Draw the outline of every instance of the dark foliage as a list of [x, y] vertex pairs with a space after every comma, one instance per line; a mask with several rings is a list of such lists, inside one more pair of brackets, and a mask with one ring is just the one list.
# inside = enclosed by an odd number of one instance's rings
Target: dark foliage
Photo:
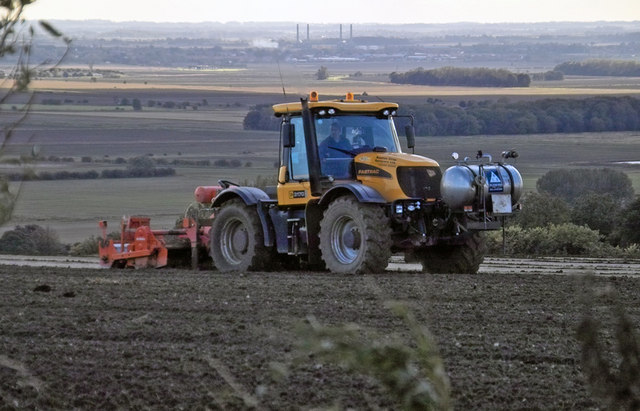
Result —
[[516, 214], [512, 221], [523, 228], [545, 227], [551, 224], [563, 224], [569, 222], [571, 210], [569, 206], [562, 198], [553, 196], [544, 192], [540, 193], [534, 192], [526, 194], [521, 201], [523, 208], [521, 212]]
[[[425, 104], [404, 106], [402, 112], [414, 115], [415, 120], [416, 134], [425, 136], [521, 134], [568, 133], [612, 131], [640, 131], [640, 99], [629, 97], [595, 97], [583, 99], [545, 99], [533, 101], [511, 103], [504, 101], [463, 101], [455, 105], [449, 105], [438, 99], [429, 99]], [[244, 128], [250, 130], [278, 130], [280, 120], [274, 116], [271, 107], [266, 104], [256, 107], [247, 114], [244, 120]]]
[[474, 68], [466, 68], [448, 67], [426, 70], [421, 67], [404, 73], [393, 72], [389, 75], [391, 83], [443, 86], [495, 87], [529, 87], [531, 79], [528, 74], [514, 73], [504, 69]]
[[640, 198], [637, 198], [626, 207], [621, 214], [619, 229], [620, 240], [623, 245], [633, 244], [640, 244]]
[[325, 80], [329, 78], [329, 75], [328, 68], [324, 66], [321, 66], [316, 73], [316, 78], [319, 80]]
[[[8, 176], [11, 181], [56, 180], [88, 179], [109, 178], [127, 178], [150, 177], [162, 177], [175, 175], [175, 169], [169, 167], [165, 168], [156, 167], [156, 161], [146, 156], [133, 157], [127, 161], [121, 158], [115, 160], [115, 164], [120, 164], [127, 163], [127, 169], [106, 169], [99, 173], [95, 170], [91, 170], [83, 172], [60, 171], [58, 172], [42, 172], [36, 173], [31, 170], [28, 170], [22, 173], [15, 173]], [[86, 162], [92, 158], [83, 156], [83, 162]]]
[[585, 99], [545, 99], [534, 101], [509, 103], [504, 101], [491, 102], [487, 101], [468, 101], [454, 106], [445, 104], [439, 100], [430, 100], [426, 104], [409, 106], [405, 109], [416, 117], [416, 131], [418, 135], [437, 136], [455, 135], [502, 134], [569, 133], [611, 131], [633, 131], [640, 130], [640, 100], [632, 97], [594, 97]]
[[243, 124], [245, 130], [267, 130], [278, 131], [280, 124], [280, 119], [275, 117], [272, 109], [270, 105], [258, 105], [248, 112], [244, 119]]
[[563, 80], [564, 76], [563, 72], [556, 70], [552, 70], [550, 71], [538, 73], [533, 73], [531, 76], [532, 80], [541, 81], [554, 81]]
[[567, 75], [611, 76], [618, 76], [635, 77], [640, 76], [640, 63], [632, 60], [616, 60], [593, 59], [579, 62], [576, 61], [565, 62], [556, 66], [553, 70], [560, 71]]
[[52, 230], [36, 225], [28, 225], [24, 226], [18, 226], [13, 230], [5, 232], [0, 239], [0, 253], [24, 255], [59, 255], [65, 253], [65, 247], [59, 240], [56, 234]]
[[603, 195], [608, 194], [620, 201], [630, 200], [633, 196], [634, 192], [631, 181], [627, 175], [623, 172], [606, 168], [601, 169], [561, 169], [549, 171], [537, 181], [537, 186], [538, 190], [563, 199], [572, 204], [576, 204], [578, 198], [587, 194], [591, 193]]
[[619, 216], [622, 206], [620, 200], [610, 193], [599, 193], [589, 192], [580, 196], [576, 199], [571, 212], [571, 222], [577, 225], [585, 226], [597, 231], [606, 237], [610, 236], [619, 221]]

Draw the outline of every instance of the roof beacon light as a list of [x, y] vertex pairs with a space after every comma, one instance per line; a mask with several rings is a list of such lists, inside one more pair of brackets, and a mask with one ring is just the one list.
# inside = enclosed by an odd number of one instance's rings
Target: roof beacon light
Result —
[[319, 96], [318, 92], [316, 91], [312, 91], [310, 92], [309, 101], [312, 102], [318, 102]]
[[354, 94], [352, 92], [348, 92], [347, 91], [345, 100], [348, 101], [354, 101]]

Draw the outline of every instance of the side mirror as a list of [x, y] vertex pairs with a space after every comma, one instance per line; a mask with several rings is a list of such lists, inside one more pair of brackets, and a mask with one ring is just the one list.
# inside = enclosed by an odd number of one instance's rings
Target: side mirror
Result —
[[405, 132], [407, 140], [407, 147], [412, 150], [415, 146], [415, 130], [413, 125], [409, 125], [405, 126]]
[[286, 124], [283, 124], [282, 132], [283, 146], [286, 148], [290, 148], [295, 147], [295, 127], [293, 124], [289, 123], [284, 123]]

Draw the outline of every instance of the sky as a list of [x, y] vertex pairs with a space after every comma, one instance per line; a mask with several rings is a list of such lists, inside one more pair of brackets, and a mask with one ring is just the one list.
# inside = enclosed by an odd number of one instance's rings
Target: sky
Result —
[[301, 0], [137, 0], [39, 0], [27, 7], [26, 14], [28, 19], [56, 19], [75, 20], [98, 19], [117, 21], [182, 22], [273, 22], [324, 23], [435, 23], [468, 22], [490, 23], [509, 22], [594, 21], [640, 21], [640, 0], [391, 0], [321, 0], [317, 1]]

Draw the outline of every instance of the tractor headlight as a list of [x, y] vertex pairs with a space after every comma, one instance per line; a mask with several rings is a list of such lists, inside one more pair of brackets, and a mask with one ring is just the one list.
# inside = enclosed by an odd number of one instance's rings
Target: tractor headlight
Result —
[[401, 215], [403, 214], [403, 205], [401, 204], [396, 204], [395, 207], [395, 213]]

